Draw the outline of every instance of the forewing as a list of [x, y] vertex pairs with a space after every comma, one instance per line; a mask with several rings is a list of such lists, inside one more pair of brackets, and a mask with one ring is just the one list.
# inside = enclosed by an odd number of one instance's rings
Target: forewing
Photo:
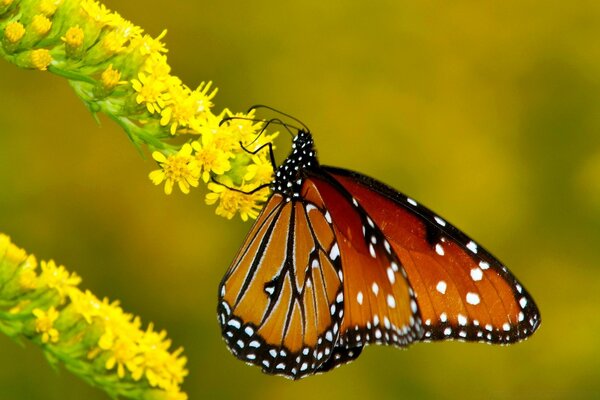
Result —
[[329, 257], [336, 245], [332, 228], [326, 219], [320, 204], [314, 204], [308, 200], [296, 201], [285, 201], [281, 195], [274, 194], [253, 226], [242, 247], [220, 285], [218, 313], [224, 339], [232, 353], [242, 360], [261, 367], [265, 373], [278, 374], [295, 379], [314, 373], [331, 357], [338, 334], [343, 313], [342, 277], [339, 260]]

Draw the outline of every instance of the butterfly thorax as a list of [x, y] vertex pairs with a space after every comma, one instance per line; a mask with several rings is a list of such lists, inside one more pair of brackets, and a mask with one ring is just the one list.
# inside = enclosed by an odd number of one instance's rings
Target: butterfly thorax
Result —
[[318, 162], [316, 158], [316, 153], [313, 140], [311, 134], [306, 131], [300, 131], [293, 140], [292, 151], [283, 163], [277, 168], [274, 179], [271, 186], [273, 191], [284, 196], [287, 201], [300, 197], [300, 193], [303, 182], [307, 175], [307, 171], [317, 166]]

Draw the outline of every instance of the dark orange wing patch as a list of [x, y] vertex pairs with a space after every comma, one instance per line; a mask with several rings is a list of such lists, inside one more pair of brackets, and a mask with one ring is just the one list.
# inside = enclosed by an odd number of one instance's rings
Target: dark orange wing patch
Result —
[[441, 218], [415, 201], [372, 179], [356, 173], [335, 168], [326, 168], [365, 210], [373, 221], [382, 231], [408, 275], [408, 280], [415, 293], [424, 329], [423, 340], [442, 340], [446, 339], [473, 340], [494, 343], [509, 343], [521, 340], [532, 334], [540, 323], [539, 312], [532, 298], [506, 267], [475, 242]]

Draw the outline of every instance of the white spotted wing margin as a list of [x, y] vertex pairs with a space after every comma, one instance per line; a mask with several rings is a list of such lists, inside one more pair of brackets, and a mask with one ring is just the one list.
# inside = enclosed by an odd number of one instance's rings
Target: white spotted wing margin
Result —
[[[218, 316], [223, 338], [232, 354], [249, 364], [261, 367], [263, 372], [297, 379], [330, 369], [335, 363], [329, 360], [336, 355], [335, 346], [338, 340], [344, 311], [343, 284], [343, 274], [334, 234], [318, 237], [315, 224], [332, 229], [325, 213], [316, 205], [303, 200], [284, 201], [280, 194], [274, 194], [266, 205], [220, 285], [219, 291]], [[337, 360], [342, 361], [360, 353], [359, 349], [350, 355], [337, 356]]]

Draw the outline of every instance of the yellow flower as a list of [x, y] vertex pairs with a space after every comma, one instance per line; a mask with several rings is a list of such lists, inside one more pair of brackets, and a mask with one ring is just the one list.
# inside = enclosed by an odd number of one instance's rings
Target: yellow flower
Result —
[[164, 189], [166, 194], [171, 194], [173, 185], [177, 183], [181, 191], [187, 194], [190, 186], [197, 187], [200, 174], [200, 169], [195, 159], [191, 156], [192, 148], [189, 144], [184, 144], [178, 153], [167, 157], [163, 154], [157, 151], [153, 152], [153, 157], [159, 164], [162, 169], [153, 171], [148, 175], [156, 186], [165, 180], [165, 187]]
[[211, 138], [211, 143], [217, 148], [227, 153], [237, 151], [242, 151], [240, 144], [240, 139], [237, 131], [232, 128], [229, 124], [221, 124], [223, 117], [227, 112], [226, 110], [218, 116], [207, 112], [206, 117], [201, 125], [197, 127], [197, 132], [203, 136], [207, 136]]
[[131, 80], [132, 87], [137, 92], [136, 101], [139, 104], [145, 103], [148, 110], [151, 113], [159, 112], [165, 106], [165, 99], [167, 99], [166, 92], [167, 87], [166, 83], [162, 80], [157, 79], [153, 76], [140, 72], [138, 75], [138, 79]]
[[254, 219], [258, 216], [263, 203], [268, 196], [268, 188], [252, 193], [248, 192], [253, 189], [245, 186], [237, 190], [231, 190], [231, 181], [227, 179], [223, 179], [224, 183], [220, 184], [212, 182], [207, 185], [210, 192], [206, 195], [205, 200], [208, 205], [219, 203], [216, 210], [216, 214], [225, 217], [229, 219], [233, 218], [238, 211], [243, 221], [247, 221], [249, 218]]
[[112, 11], [102, 4], [101, 4], [94, 0], [81, 0], [81, 9], [88, 14], [90, 18], [101, 25], [106, 24], [111, 18]]
[[54, 343], [58, 342], [59, 336], [59, 331], [53, 327], [54, 321], [58, 318], [59, 314], [57, 310], [53, 307], [50, 307], [47, 311], [37, 308], [32, 311], [32, 312], [36, 318], [35, 323], [35, 328], [36, 332], [42, 334], [42, 342], [47, 343], [49, 342]]
[[[22, 249], [9, 242], [8, 243], [5, 252], [4, 257], [8, 263], [19, 264], [27, 259], [28, 256], [26, 252]], [[9, 238], [3, 235], [2, 237]]]
[[26, 270], [21, 273], [21, 274], [19, 278], [19, 286], [24, 290], [32, 290], [37, 288], [37, 277], [36, 273], [32, 270]]
[[47, 16], [52, 16], [56, 11], [58, 7], [62, 2], [62, 0], [41, 0], [38, 4], [39, 9], [41, 13]]
[[31, 62], [33, 67], [39, 70], [46, 70], [52, 61], [52, 58], [48, 49], [37, 49], [31, 51], [30, 56]]
[[104, 70], [101, 76], [101, 81], [104, 89], [108, 91], [112, 90], [117, 84], [127, 83], [123, 81], [120, 81], [121, 75], [120, 71], [114, 69], [111, 63], [106, 70]]
[[4, 37], [9, 43], [14, 44], [18, 42], [22, 39], [25, 34], [25, 29], [23, 25], [19, 22], [10, 22], [5, 26], [4, 33]]
[[72, 304], [77, 313], [81, 315], [89, 325], [92, 323], [92, 318], [100, 315], [101, 307], [101, 303], [97, 297], [87, 289], [85, 292], [83, 292], [77, 289], [69, 290], [68, 294]]
[[162, 81], [171, 85], [176, 86], [181, 84], [178, 78], [169, 75], [171, 70], [171, 66], [167, 63], [167, 59], [165, 55], [157, 53], [152, 53], [147, 59], [145, 63], [143, 68], [146, 73], [152, 76], [156, 80]]
[[[187, 374], [185, 367], [187, 359], [180, 356], [184, 349], [180, 348], [171, 354], [168, 350], [171, 345], [171, 341], [166, 338], [166, 331], [155, 332], [151, 323], [139, 341], [139, 348], [140, 354], [137, 358], [137, 365], [148, 381], [151, 386], [165, 389], [174, 387], [181, 383]], [[133, 374], [134, 380], [138, 374]]]
[[120, 30], [114, 30], [107, 33], [102, 40], [102, 46], [105, 51], [111, 55], [120, 52], [126, 48], [124, 46], [128, 39]]
[[216, 94], [216, 89], [209, 94], [208, 92], [212, 84], [210, 81], [208, 84], [202, 83], [196, 90], [192, 91], [185, 85], [171, 85], [170, 90], [170, 104], [162, 110], [160, 124], [165, 126], [170, 124], [170, 131], [174, 135], [179, 127], [192, 127], [197, 128], [200, 118], [204, 118], [206, 114], [212, 106], [211, 100]]
[[57, 291], [62, 300], [67, 295], [69, 290], [77, 286], [81, 282], [81, 278], [74, 273], [69, 273], [62, 265], [57, 267], [53, 260], [41, 262], [41, 273], [39, 277], [39, 286], [46, 286]]
[[7, 7], [11, 4], [12, 4], [13, 0], [1, 0], [0, 3], [2, 6]]
[[20, 269], [19, 284], [20, 288], [25, 291], [37, 289], [38, 285], [38, 277], [36, 272], [37, 266], [37, 261], [34, 255], [29, 255], [25, 261], [20, 265]]
[[31, 26], [34, 32], [41, 36], [42, 36], [48, 33], [52, 26], [52, 22], [43, 14], [38, 14], [33, 17], [32, 21]]
[[126, 371], [126, 367], [128, 368], [133, 367], [133, 365], [137, 349], [134, 342], [125, 337], [119, 337], [114, 342], [110, 348], [110, 355], [105, 364], [105, 369], [111, 370], [117, 366], [117, 374], [119, 378], [124, 378]]
[[197, 141], [192, 142], [192, 146], [195, 151], [195, 157], [202, 173], [202, 178], [205, 183], [209, 181], [211, 172], [220, 175], [231, 169], [231, 165], [229, 159], [232, 155], [232, 154], [216, 147], [211, 134], [204, 134], [201, 139], [201, 143]]
[[[244, 176], [244, 180], [248, 182], [253, 181], [257, 183], [257, 186], [271, 181], [273, 176], [273, 168], [270, 159], [259, 153], [251, 157], [252, 163], [248, 165], [246, 174]], [[265, 152], [267, 151], [265, 148]]]
[[167, 52], [165, 45], [161, 41], [165, 36], [167, 32], [165, 28], [157, 38], [153, 38], [149, 35], [145, 35], [134, 38], [131, 42], [131, 46], [135, 48], [139, 48], [141, 55], [148, 55], [156, 53], [162, 53]]
[[80, 48], [83, 44], [84, 34], [83, 30], [77, 25], [72, 27], [67, 30], [65, 34], [61, 39], [66, 45], [69, 48], [76, 49]]

